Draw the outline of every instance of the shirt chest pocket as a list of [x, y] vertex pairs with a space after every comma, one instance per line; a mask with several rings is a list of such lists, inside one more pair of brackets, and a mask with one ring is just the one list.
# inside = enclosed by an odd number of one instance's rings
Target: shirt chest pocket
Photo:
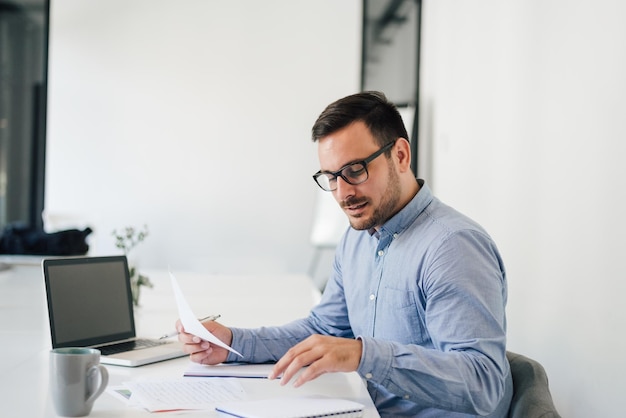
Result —
[[417, 302], [414, 292], [410, 290], [387, 287], [382, 287], [377, 299], [375, 337], [396, 341], [407, 344], [423, 344], [429, 339], [424, 320], [423, 309]]

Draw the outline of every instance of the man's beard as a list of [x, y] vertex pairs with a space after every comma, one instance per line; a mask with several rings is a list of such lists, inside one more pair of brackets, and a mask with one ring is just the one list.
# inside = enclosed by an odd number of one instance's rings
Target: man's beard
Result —
[[[373, 213], [369, 218], [365, 218], [348, 216], [349, 222], [353, 229], [358, 230], [367, 230], [383, 224], [394, 214], [401, 195], [399, 178], [391, 163], [389, 166], [389, 179], [388, 186], [378, 207], [374, 209]], [[341, 202], [342, 208], [348, 206], [353, 206], [369, 201], [368, 197], [351, 199]]]

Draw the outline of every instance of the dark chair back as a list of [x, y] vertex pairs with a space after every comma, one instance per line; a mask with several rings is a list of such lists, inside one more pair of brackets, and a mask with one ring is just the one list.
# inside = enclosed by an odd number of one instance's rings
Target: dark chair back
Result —
[[548, 378], [544, 368], [541, 364], [536, 361], [522, 355], [511, 352], [507, 352], [507, 356], [511, 369], [514, 391], [508, 417], [511, 418], [561, 418], [556, 409], [549, 389]]

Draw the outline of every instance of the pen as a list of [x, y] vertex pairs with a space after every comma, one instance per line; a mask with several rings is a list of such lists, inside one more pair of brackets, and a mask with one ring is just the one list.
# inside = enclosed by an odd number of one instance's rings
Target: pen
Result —
[[[211, 315], [203, 318], [197, 319], [201, 322], [208, 320], [212, 321], [216, 320], [222, 316], [218, 314], [216, 315]], [[169, 333], [165, 334], [159, 338], [159, 340], [173, 337], [178, 335], [178, 331], [174, 331]]]

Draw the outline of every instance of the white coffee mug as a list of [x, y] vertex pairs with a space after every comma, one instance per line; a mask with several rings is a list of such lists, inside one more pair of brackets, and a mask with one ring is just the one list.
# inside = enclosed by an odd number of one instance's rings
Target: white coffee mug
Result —
[[72, 417], [86, 416], [91, 412], [94, 402], [104, 391], [108, 383], [108, 370], [100, 364], [100, 351], [96, 349], [75, 347], [68, 347], [50, 350], [50, 384], [52, 399], [57, 414], [61, 416]]

